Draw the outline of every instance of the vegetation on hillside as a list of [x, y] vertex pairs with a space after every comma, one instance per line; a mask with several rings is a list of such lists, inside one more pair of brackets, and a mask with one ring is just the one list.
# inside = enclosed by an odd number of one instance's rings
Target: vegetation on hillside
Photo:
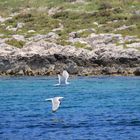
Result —
[[[58, 42], [63, 44], [68, 43], [64, 40], [68, 39], [69, 33], [75, 31], [82, 29], [92, 28], [96, 29], [97, 33], [119, 33], [123, 35], [132, 35], [136, 36], [140, 38], [140, 0], [109, 0], [111, 1], [105, 0], [87, 0], [82, 3], [75, 2], [77, 3], [69, 2], [73, 0], [40, 0], [42, 1], [34, 0], [0, 0], [0, 15], [4, 17], [16, 12], [21, 14], [16, 16], [12, 19], [6, 21], [4, 25], [0, 24], [0, 34], [4, 34], [6, 37], [16, 33], [14, 31], [7, 31], [6, 28], [8, 26], [16, 27], [18, 22], [25, 23], [25, 26], [19, 30], [16, 31], [17, 34], [25, 35], [26, 38], [35, 34], [46, 34], [50, 32], [54, 29], [59, 27], [61, 22], [63, 26], [63, 30], [57, 30], [56, 32], [60, 37]], [[114, 30], [121, 27], [124, 25], [129, 26], [134, 25], [136, 26], [121, 30]], [[48, 12], [52, 8], [57, 10], [51, 15], [49, 15]], [[90, 34], [85, 32], [80, 34], [83, 38]], [[34, 33], [29, 33], [28, 30], [34, 30]], [[97, 24], [93, 24], [96, 22]]]

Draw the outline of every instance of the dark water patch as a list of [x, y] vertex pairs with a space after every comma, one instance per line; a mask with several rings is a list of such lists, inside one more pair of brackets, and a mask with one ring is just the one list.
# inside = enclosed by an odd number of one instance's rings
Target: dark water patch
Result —
[[25, 115], [22, 117], [27, 118], [33, 118], [40, 117], [40, 114], [28, 114], [30, 115]]

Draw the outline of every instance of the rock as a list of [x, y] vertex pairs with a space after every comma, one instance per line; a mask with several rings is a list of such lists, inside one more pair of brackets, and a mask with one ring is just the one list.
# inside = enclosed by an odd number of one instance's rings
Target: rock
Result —
[[49, 64], [50, 64], [48, 60], [44, 58], [46, 57], [45, 56], [41, 56], [38, 54], [34, 54], [34, 55], [29, 58], [31, 59], [28, 59], [27, 64], [32, 68], [30, 69], [35, 69], [43, 67], [48, 65]]
[[69, 36], [73, 38], [77, 38], [78, 36], [77, 32], [71, 32], [70, 34], [69, 32]]
[[0, 47], [2, 44], [6, 44], [5, 41], [9, 40], [9, 38], [0, 38]]
[[2, 23], [8, 20], [10, 20], [15, 16], [19, 14], [20, 13], [12, 13], [10, 16], [5, 18], [0, 16], [0, 22]]
[[104, 48], [102, 47], [106, 48], [106, 46], [110, 46], [111, 49], [113, 47], [111, 46], [116, 46], [115, 43], [121, 41], [119, 40], [123, 40], [123, 39], [122, 35], [118, 34], [98, 34], [92, 33], [86, 40], [89, 45], [90, 45], [94, 48]]
[[47, 70], [46, 75], [53, 75], [54, 73], [55, 65], [49, 65], [49, 66]]
[[52, 32], [62, 31], [64, 28], [63, 24], [59, 23], [59, 27], [52, 30]]
[[85, 0], [67, 0], [65, 1], [70, 2], [74, 4], [77, 3], [85, 3]]
[[10, 57], [12, 53], [13, 53], [13, 54], [18, 52], [20, 50], [17, 48], [12, 46], [5, 43], [1, 43], [0, 46], [0, 56], [5, 56], [9, 55], [9, 57]]
[[32, 72], [31, 68], [27, 65], [26, 64], [23, 70], [25, 75], [32, 76], [34, 75], [33, 70]]
[[66, 59], [67, 57], [65, 55], [59, 54], [54, 54], [54, 58], [55, 57], [57, 61], [62, 61]]
[[15, 75], [22, 75], [20, 76], [24, 75], [24, 74], [23, 70], [21, 70]]
[[102, 73], [108, 75], [113, 75], [118, 73], [118, 69], [117, 69], [114, 67], [105, 67], [102, 69]]
[[80, 67], [78, 70], [78, 75], [90, 76], [91, 75], [101, 75], [101, 68], [85, 67]]
[[69, 33], [69, 37], [74, 38], [78, 38], [79, 34], [84, 32], [95, 33], [97, 31], [93, 28], [88, 28], [90, 29], [82, 29], [75, 32], [73, 32]]
[[3, 26], [5, 26], [5, 23], [1, 23], [0, 25]]
[[10, 17], [14, 17], [20, 14], [20, 13], [15, 12], [11, 14], [10, 13]]
[[35, 33], [37, 31], [33, 30], [28, 30], [28, 33]]
[[12, 35], [13, 38], [19, 41], [25, 41], [25, 39], [23, 35]]
[[57, 60], [54, 55], [48, 55], [46, 59], [51, 63], [49, 64], [55, 64], [53, 63], [57, 62]]
[[42, 13], [43, 12], [47, 12], [48, 8], [49, 7], [39, 7], [37, 10], [37, 11]]
[[[116, 75], [118, 74], [123, 75], [128, 75], [137, 74], [136, 69], [140, 67], [140, 52], [134, 48], [130, 48], [124, 49], [122, 45], [117, 46], [115, 43], [124, 40], [124, 37], [119, 34], [97, 34], [93, 33], [89, 36], [85, 38], [72, 38], [73, 40], [77, 40], [81, 42], [85, 42], [92, 47], [92, 50], [89, 50], [81, 48], [77, 48], [74, 46], [69, 45], [65, 46], [59, 45], [52, 41], [60, 37], [56, 33], [50, 32], [49, 34], [43, 35], [36, 35], [28, 39], [26, 39], [26, 43], [24, 47], [20, 49], [6, 44], [2, 38], [0, 41], [0, 73], [1, 75], [5, 74], [10, 75], [52, 75], [56, 74], [66, 68], [70, 74], [87, 75], [97, 75], [101, 74]], [[17, 35], [16, 34], [11, 37], [21, 40], [25, 40], [23, 36]], [[138, 41], [136, 37], [133, 38], [130, 36], [125, 39], [130, 41], [134, 39]], [[135, 43], [130, 43], [133, 44]]]
[[59, 37], [56, 33], [52, 32], [47, 33], [49, 34], [43, 35], [38, 34], [32, 37], [28, 38], [28, 41], [33, 42], [39, 41], [42, 40], [47, 40], [52, 42], [56, 42], [54, 41], [57, 40]]
[[20, 29], [24, 27], [25, 24], [23, 23], [17, 23], [17, 24], [16, 28]]
[[10, 25], [11, 26], [7, 26], [6, 29], [7, 30], [15, 32], [19, 29], [18, 28], [14, 28]]
[[128, 26], [124, 25], [120, 27], [115, 29], [114, 31], [118, 31], [123, 30], [130, 28], [136, 28], [136, 25], [132, 25]]
[[136, 43], [127, 44], [126, 46], [129, 48], [133, 48], [140, 49], [140, 42], [136, 42]]
[[51, 16], [56, 15], [54, 14], [58, 13], [62, 11], [61, 7], [54, 7], [48, 10], [48, 15]]
[[66, 70], [71, 74], [78, 74], [78, 68], [76, 64], [77, 63], [69, 63], [67, 66]]
[[38, 40], [43, 40], [44, 38], [44, 40], [49, 36], [45, 35], [42, 35], [38, 34], [34, 36], [29, 38], [28, 37], [28, 41], [33, 42], [40, 41]]
[[0, 16], [0, 22], [5, 22], [6, 19]]
[[52, 32], [50, 32], [47, 34], [47, 38], [56, 39], [60, 38], [59, 37], [56, 33]]
[[140, 67], [138, 67], [134, 72], [134, 73], [136, 76], [140, 76]]
[[97, 26], [100, 25], [96, 22], [92, 23]]
[[135, 15], [138, 15], [139, 17], [140, 13], [140, 10], [136, 10], [132, 13]]
[[117, 71], [117, 75], [118, 74], [124, 75], [125, 74], [125, 70], [121, 67], [119, 67]]
[[125, 36], [124, 38], [124, 42], [128, 42], [126, 43], [130, 42], [128, 43], [134, 42], [132, 43], [136, 42], [140, 42], [140, 39], [135, 36]]
[[0, 34], [0, 37], [3, 37], [4, 35], [5, 34]]

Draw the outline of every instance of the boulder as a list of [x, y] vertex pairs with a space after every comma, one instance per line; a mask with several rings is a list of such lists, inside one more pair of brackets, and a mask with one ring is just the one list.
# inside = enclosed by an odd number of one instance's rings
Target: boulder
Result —
[[77, 63], [69, 63], [67, 66], [66, 70], [71, 74], [77, 74], [78, 72], [78, 68], [76, 64]]
[[136, 76], [140, 76], [140, 67], [139, 68], [135, 68], [137, 69], [134, 71], [134, 73]]
[[13, 38], [19, 41], [25, 41], [25, 39], [23, 35], [19, 35], [15, 34], [17, 35], [12, 35]]

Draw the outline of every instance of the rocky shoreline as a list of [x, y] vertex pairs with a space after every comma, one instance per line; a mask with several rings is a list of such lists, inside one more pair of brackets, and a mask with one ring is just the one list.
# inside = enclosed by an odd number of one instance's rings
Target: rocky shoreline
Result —
[[64, 69], [65, 69], [72, 75], [86, 75], [84, 76], [93, 75], [134, 75], [139, 76], [140, 74], [140, 52], [135, 49], [129, 48], [131, 49], [122, 49], [118, 47], [116, 48], [118, 49], [108, 47], [96, 48], [92, 50], [85, 49], [81, 48], [77, 48], [73, 46], [63, 46], [53, 43], [48, 42], [43, 40], [39, 40], [41, 41], [27, 43], [24, 47], [20, 49], [10, 46], [7, 45], [5, 46], [1, 44], [0, 55], [0, 75], [3, 76], [9, 75], [22, 76], [26, 75], [30, 76], [43, 75], [55, 75], [59, 72], [60, 72]]
[[7, 7], [3, 12], [1, 9], [0, 20], [0, 76], [6, 76], [8, 75], [18, 76], [30, 75], [28, 76], [45, 75], [55, 75], [65, 69], [72, 75], [125, 75], [140, 76], [140, 43], [139, 26], [140, 12], [137, 8], [138, 2], [134, 2], [132, 7], [126, 2], [120, 1], [119, 3], [114, 1], [108, 3], [100, 1], [98, 2], [82, 0], [69, 0], [62, 2], [55, 2], [44, 1], [37, 6], [36, 2], [32, 1], [27, 4], [22, 1], [20, 7], [17, 2], [12, 2], [20, 8], [15, 9], [16, 6], [11, 5], [11, 2], [7, 2]]

